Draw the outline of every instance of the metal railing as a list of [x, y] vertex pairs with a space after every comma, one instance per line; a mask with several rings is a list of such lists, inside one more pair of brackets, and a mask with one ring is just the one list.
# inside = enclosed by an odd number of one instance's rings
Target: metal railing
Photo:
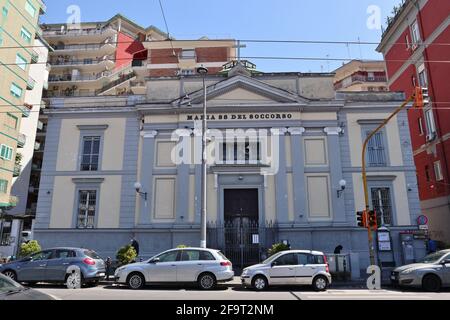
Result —
[[104, 86], [100, 89], [95, 92], [96, 94], [100, 94], [112, 88], [121, 84], [136, 76], [137, 75], [133, 72], [130, 73], [126, 75], [123, 75], [116, 80], [111, 82]]
[[367, 82], [386, 82], [387, 80], [386, 76], [376, 76], [372, 77], [361, 75], [353, 75], [352, 78], [352, 82], [358, 82], [356, 81]]
[[19, 164], [15, 164], [14, 167], [13, 172], [13, 176], [15, 177], [19, 176], [22, 169], [22, 166]]
[[84, 81], [94, 81], [104, 77], [110, 76], [112, 74], [109, 72], [104, 71], [97, 74], [91, 75], [82, 75], [84, 74], [76, 75], [67, 74], [65, 75], [51, 75], [49, 78], [49, 82], [63, 82]]
[[26, 141], [26, 135], [21, 133], [19, 133], [17, 140], [17, 146], [21, 148], [22, 147], [25, 145]]
[[45, 35], [46, 37], [59, 36], [73, 36], [92, 35], [100, 35], [105, 33], [109, 31], [117, 31], [111, 27], [104, 27], [102, 28], [80, 29], [58, 30], [45, 30]]
[[90, 65], [99, 64], [103, 62], [108, 61], [114, 62], [115, 58], [112, 56], [107, 56], [101, 59], [85, 59], [81, 60], [72, 58], [68, 60], [62, 59], [61, 60], [57, 59], [51, 61], [51, 65], [56, 66], [73, 66], [86, 65]]

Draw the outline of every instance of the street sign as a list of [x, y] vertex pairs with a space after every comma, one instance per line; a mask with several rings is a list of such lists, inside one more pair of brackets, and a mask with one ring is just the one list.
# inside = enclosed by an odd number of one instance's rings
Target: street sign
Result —
[[419, 225], [419, 230], [429, 230], [429, 226], [427, 225]]
[[423, 225], [427, 225], [428, 223], [428, 217], [424, 215], [420, 215], [417, 219], [417, 223], [419, 226]]

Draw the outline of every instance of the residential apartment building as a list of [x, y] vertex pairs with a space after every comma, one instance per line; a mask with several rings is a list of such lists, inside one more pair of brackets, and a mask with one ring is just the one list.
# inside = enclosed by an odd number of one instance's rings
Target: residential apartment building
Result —
[[450, 244], [450, 177], [449, 173], [450, 151], [450, 104], [450, 89], [448, 78], [450, 71], [448, 43], [450, 43], [450, 29], [449, 24], [450, 2], [442, 0], [406, 0], [396, 11], [396, 15], [389, 19], [389, 25], [383, 34], [381, 42], [377, 50], [384, 55], [389, 79], [388, 84], [391, 91], [403, 91], [408, 96], [412, 94], [415, 86], [427, 87], [432, 101], [421, 110], [409, 110], [408, 116], [411, 133], [411, 140], [417, 172], [418, 183], [422, 212], [429, 220], [431, 239], [440, 240]]
[[[221, 249], [239, 268], [261, 260], [274, 242], [287, 241], [294, 248], [310, 248], [331, 253], [341, 244], [353, 277], [357, 279], [369, 264], [367, 230], [356, 227], [356, 211], [364, 209], [361, 170], [361, 147], [365, 134], [384, 120], [404, 98], [403, 94], [387, 93], [335, 93], [333, 86], [334, 74], [270, 73], [254, 74], [239, 64], [224, 74], [206, 76], [209, 132], [207, 187], [208, 246]], [[34, 233], [43, 246], [79, 246], [93, 248], [103, 256], [113, 256], [118, 248], [128, 243], [132, 236], [140, 242], [141, 257], [146, 257], [181, 244], [198, 246], [200, 241], [201, 183], [201, 132], [200, 127], [203, 99], [202, 76], [194, 75], [189, 77], [149, 77], [146, 82], [146, 95], [137, 96], [79, 97], [52, 98], [45, 112], [49, 118]], [[378, 253], [377, 257], [384, 268], [416, 260], [425, 254], [425, 248], [415, 221], [420, 212], [416, 188], [409, 186], [416, 180], [406, 112], [402, 112], [379, 133], [368, 149], [368, 179], [371, 203], [380, 214], [379, 223], [390, 227], [392, 242], [392, 251]], [[342, 178], [346, 181], [345, 191], [340, 185]], [[136, 191], [136, 181], [142, 186]]]
[[[25, 96], [36, 87], [36, 81], [30, 74], [30, 65], [39, 61], [39, 54], [33, 47], [35, 43], [35, 38], [41, 37], [41, 31], [39, 25], [39, 16], [45, 12], [46, 8], [44, 3], [40, 0], [0, 0], [0, 7], [0, 101], [1, 108], [0, 117], [0, 209], [2, 213], [16, 206], [20, 200], [11, 192], [13, 177], [19, 176], [21, 168], [20, 148], [24, 148], [27, 138], [21, 131], [23, 118], [29, 117], [32, 110], [32, 105], [26, 103]], [[9, 245], [10, 239], [11, 221], [0, 221], [0, 245]]]
[[217, 73], [222, 70], [222, 65], [235, 58], [235, 40], [210, 40], [206, 39], [179, 41], [169, 39], [165, 33], [153, 26], [143, 28], [120, 14], [107, 21], [103, 22], [89, 22], [78, 25], [56, 24], [50, 24], [42, 25], [44, 38], [53, 46], [54, 52], [50, 53], [49, 59], [52, 69], [49, 79], [49, 90], [45, 93], [47, 97], [145, 94], [145, 77], [152, 76], [161, 76], [192, 75], [200, 64], [210, 68], [211, 73]]
[[354, 60], [352, 60], [341, 67], [335, 70], [334, 88], [338, 91], [388, 91], [386, 74], [384, 61]]
[[[48, 69], [50, 73], [47, 84], [44, 88], [44, 99], [41, 104], [41, 110], [35, 106], [35, 115], [39, 114], [38, 122], [33, 121], [35, 141], [32, 161], [27, 162], [27, 179], [29, 174], [28, 194], [22, 197], [26, 199], [16, 211], [25, 212], [28, 218], [24, 223], [25, 228], [29, 228], [36, 212], [46, 139], [47, 121], [48, 116], [41, 111], [51, 97], [80, 97], [84, 104], [89, 103], [89, 96], [106, 96], [139, 95], [146, 94], [145, 78], [156, 74], [160, 76], [181, 77], [195, 74], [195, 69], [200, 65], [209, 66], [211, 74], [223, 70], [222, 66], [232, 60], [235, 56], [234, 40], [209, 40], [205, 38], [194, 41], [169, 41], [167, 35], [152, 25], [145, 29], [121, 15], [117, 15], [107, 21], [103, 22], [88, 22], [76, 27], [64, 24], [42, 24], [43, 38], [52, 46], [48, 56]], [[105, 104], [111, 103], [109, 99], [105, 99]], [[17, 187], [24, 191], [24, 186]]]

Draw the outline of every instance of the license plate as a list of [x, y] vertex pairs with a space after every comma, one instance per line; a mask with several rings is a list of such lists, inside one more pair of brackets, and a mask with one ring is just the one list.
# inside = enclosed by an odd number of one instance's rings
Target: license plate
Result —
[[395, 276], [391, 276], [391, 279], [394, 280], [397, 278]]
[[97, 275], [101, 277], [105, 276], [105, 273], [100, 273]]

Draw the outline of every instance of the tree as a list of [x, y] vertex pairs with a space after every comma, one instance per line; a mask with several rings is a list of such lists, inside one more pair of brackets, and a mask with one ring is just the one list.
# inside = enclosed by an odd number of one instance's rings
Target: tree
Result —
[[21, 257], [25, 257], [42, 250], [40, 245], [39, 245], [38, 241], [34, 240], [32, 240], [27, 243], [22, 243], [20, 248], [19, 255]]
[[187, 246], [183, 244], [181, 244], [176, 247], [182, 249], [183, 248], [187, 248]]
[[268, 250], [269, 256], [271, 256], [279, 252], [289, 250], [289, 246], [283, 243], [275, 243], [277, 244], [273, 244], [271, 248]]
[[120, 265], [124, 265], [129, 264], [133, 262], [137, 256], [136, 250], [130, 245], [127, 245], [119, 249], [116, 255], [117, 260], [119, 261]]

